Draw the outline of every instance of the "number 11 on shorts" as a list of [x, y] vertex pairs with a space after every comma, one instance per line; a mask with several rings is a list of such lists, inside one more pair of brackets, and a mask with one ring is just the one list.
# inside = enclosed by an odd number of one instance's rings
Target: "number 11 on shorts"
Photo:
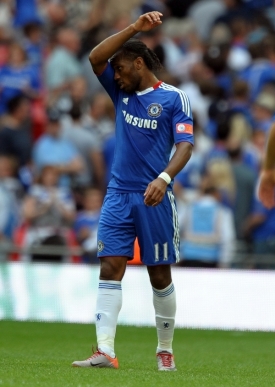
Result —
[[[168, 260], [168, 244], [167, 242], [163, 244], [163, 260], [166, 261]], [[154, 245], [155, 255], [155, 262], [158, 262], [159, 260], [159, 243], [157, 243]]]

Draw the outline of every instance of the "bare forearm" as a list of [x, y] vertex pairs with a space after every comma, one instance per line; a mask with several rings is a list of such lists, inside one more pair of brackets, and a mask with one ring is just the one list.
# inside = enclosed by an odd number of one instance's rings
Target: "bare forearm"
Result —
[[275, 166], [275, 122], [271, 127], [268, 137], [267, 146], [265, 154], [263, 166], [265, 170], [270, 170], [274, 168]]
[[[187, 142], [182, 142], [176, 145], [176, 151], [170, 161], [168, 165], [163, 172], [166, 172], [172, 180], [178, 172], [179, 173], [186, 164], [190, 158], [192, 153], [192, 145]], [[162, 200], [164, 196], [167, 189], [167, 185], [170, 182], [168, 181], [160, 175], [160, 176], [150, 183], [148, 185], [145, 191], [144, 196], [144, 201], [145, 205], [151, 206], [155, 206], [159, 204]]]
[[113, 56], [120, 48], [123, 44], [135, 35], [138, 31], [135, 29], [133, 23], [123, 30], [109, 37], [104, 40], [93, 49], [90, 54], [89, 57], [90, 62], [95, 72], [98, 72], [100, 67], [105, 65], [109, 58]]
[[191, 156], [193, 147], [192, 146], [189, 142], [182, 142], [176, 145], [176, 150], [167, 167], [165, 168], [164, 172], [168, 173], [168, 174], [171, 178], [172, 179], [181, 171], [189, 160]]

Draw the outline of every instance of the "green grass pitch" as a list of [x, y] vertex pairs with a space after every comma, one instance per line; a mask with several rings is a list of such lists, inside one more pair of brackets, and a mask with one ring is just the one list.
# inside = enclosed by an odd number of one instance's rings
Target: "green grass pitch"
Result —
[[275, 387], [275, 333], [253, 332], [240, 332], [176, 329], [174, 341], [174, 352], [178, 372], [158, 372], [156, 368], [155, 352], [156, 344], [156, 332], [154, 328], [118, 326], [117, 332], [116, 349], [120, 364], [119, 370], [105, 369], [84, 369], [71, 367], [71, 361], [80, 360], [90, 356], [92, 343], [95, 343], [95, 330], [93, 325], [52, 323], [0, 321], [0, 387], [14, 386], [19, 387], [98, 387], [221, 387]]

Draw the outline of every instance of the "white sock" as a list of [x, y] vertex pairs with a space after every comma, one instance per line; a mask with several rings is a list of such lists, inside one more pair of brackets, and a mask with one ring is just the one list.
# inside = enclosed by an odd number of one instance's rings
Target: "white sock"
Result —
[[164, 289], [160, 290], [153, 288], [153, 302], [155, 310], [155, 315], [157, 332], [158, 340], [157, 352], [165, 351], [173, 353], [172, 346], [174, 331], [176, 308], [176, 296], [173, 283], [172, 282], [169, 286]]
[[111, 357], [115, 357], [114, 346], [114, 342], [116, 330], [118, 315], [120, 311], [122, 304], [122, 298], [121, 281], [111, 281], [99, 280], [99, 287], [97, 297], [96, 309], [95, 318], [96, 327], [97, 341], [98, 348]]

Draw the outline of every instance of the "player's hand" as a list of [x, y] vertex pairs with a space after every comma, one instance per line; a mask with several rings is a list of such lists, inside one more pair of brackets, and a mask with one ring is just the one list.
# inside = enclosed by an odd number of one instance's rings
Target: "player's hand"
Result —
[[258, 197], [262, 204], [269, 209], [275, 206], [275, 171], [271, 170], [265, 170], [261, 172], [260, 177], [258, 188]]
[[152, 11], [144, 14], [139, 17], [135, 23], [133, 23], [134, 29], [138, 32], [142, 32], [148, 31], [162, 24], [160, 17], [163, 16], [160, 12], [156, 11]]
[[148, 185], [144, 194], [144, 201], [145, 205], [150, 206], [157, 206], [162, 201], [167, 189], [167, 184], [162, 178], [158, 178], [154, 180]]

